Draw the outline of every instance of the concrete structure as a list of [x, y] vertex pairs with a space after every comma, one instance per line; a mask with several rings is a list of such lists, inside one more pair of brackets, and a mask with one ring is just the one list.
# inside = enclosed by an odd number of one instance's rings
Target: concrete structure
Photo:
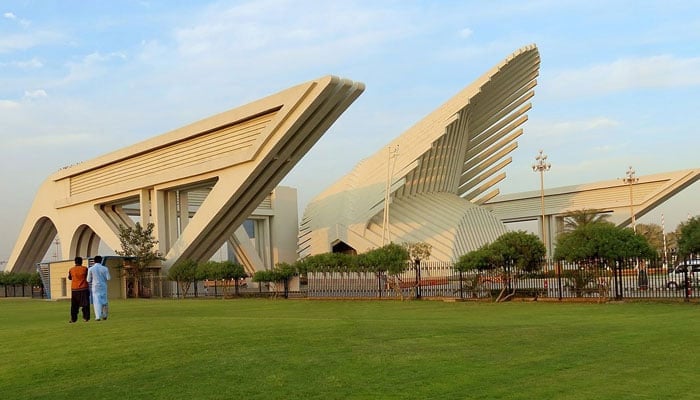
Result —
[[[641, 176], [632, 188], [621, 179], [585, 184], [545, 189], [545, 213], [544, 224], [547, 237], [555, 239], [563, 227], [563, 220], [569, 212], [584, 209], [596, 209], [609, 214], [608, 220], [620, 226], [626, 226], [632, 224], [631, 209], [638, 219], [682, 190], [688, 187], [700, 179], [700, 169], [678, 171]], [[487, 202], [484, 207], [490, 210], [505, 223], [537, 220], [540, 227], [541, 221], [540, 190], [499, 196]], [[548, 240], [548, 254], [553, 254], [555, 240]], [[630, 188], [632, 193], [632, 203], [630, 203]], [[541, 227], [539, 233], [542, 238]]]
[[[78, 255], [85, 258], [97, 255], [101, 240], [112, 249], [119, 249], [118, 225], [132, 225], [136, 217], [143, 224], [153, 222], [160, 252], [166, 257], [165, 268], [182, 259], [206, 261], [227, 242], [234, 247], [239, 258], [249, 270], [267, 267], [279, 260], [292, 261], [297, 258], [274, 250], [278, 238], [272, 237], [272, 231], [261, 232], [262, 236], [269, 235], [265, 246], [271, 246], [269, 260], [255, 252], [242, 224], [269, 196], [272, 203], [281, 192], [273, 190], [281, 180], [360, 94], [365, 89], [362, 84], [332, 76], [328, 76], [296, 86], [254, 102], [94, 159], [62, 169], [48, 178], [40, 188], [6, 267], [8, 271], [33, 271], [58, 235], [62, 259], [71, 259]], [[296, 210], [293, 216], [278, 217], [296, 221]], [[199, 196], [201, 205], [193, 207]], [[138, 209], [138, 216], [130, 215]]]
[[333, 251], [361, 253], [391, 242], [426, 242], [432, 245], [432, 260], [450, 261], [495, 239], [506, 231], [506, 227], [491, 213], [479, 205], [499, 194], [495, 185], [506, 177], [503, 168], [511, 162], [509, 155], [517, 146], [516, 139], [522, 134], [539, 70], [540, 58], [536, 46], [530, 45], [519, 50], [494, 67], [377, 153], [359, 164], [348, 174], [316, 197], [306, 208], [300, 229], [299, 252], [301, 257]]

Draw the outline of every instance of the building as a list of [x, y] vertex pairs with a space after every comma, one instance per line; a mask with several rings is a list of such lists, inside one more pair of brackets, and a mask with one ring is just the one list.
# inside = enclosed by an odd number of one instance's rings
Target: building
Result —
[[[607, 220], [619, 226], [633, 226], [635, 220], [641, 217], [700, 179], [700, 168], [640, 176], [630, 183], [620, 179], [544, 189], [544, 213], [541, 210], [541, 194], [540, 190], [498, 196], [486, 203], [484, 207], [490, 210], [506, 224], [511, 223], [536, 220], [541, 238], [543, 225], [545, 227], [546, 237], [555, 239], [563, 229], [563, 221], [570, 212], [584, 209], [595, 210], [608, 215]], [[547, 252], [551, 255], [556, 244], [556, 240], [547, 240]], [[544, 214], [544, 225], [541, 221]]]
[[[39, 189], [6, 267], [6, 271], [33, 272], [53, 243], [60, 247], [61, 258], [70, 260], [79, 255], [86, 259], [98, 254], [101, 243], [114, 251], [120, 248], [118, 229], [120, 225], [131, 226], [137, 221], [144, 225], [153, 223], [159, 251], [165, 258], [164, 269], [180, 260], [207, 261], [225, 246], [231, 246], [237, 258], [250, 272], [262, 268], [269, 268], [279, 261], [293, 262], [296, 258], [295, 246], [297, 226], [296, 192], [276, 187], [281, 180], [364, 90], [363, 84], [333, 76], [326, 76], [290, 88], [264, 98], [94, 159], [67, 167], [51, 175]], [[282, 237], [290, 237], [288, 245]]]
[[495, 66], [434, 111], [372, 156], [360, 162], [352, 171], [314, 198], [306, 208], [301, 222], [298, 253], [302, 257], [329, 252], [361, 253], [388, 243], [425, 242], [432, 246], [431, 260], [451, 261], [494, 240], [507, 230], [504, 224], [482, 204], [498, 195], [497, 184], [505, 178], [503, 170], [512, 160], [509, 155], [517, 146], [516, 139], [522, 134], [539, 72], [540, 56], [536, 46], [530, 45], [520, 49]]

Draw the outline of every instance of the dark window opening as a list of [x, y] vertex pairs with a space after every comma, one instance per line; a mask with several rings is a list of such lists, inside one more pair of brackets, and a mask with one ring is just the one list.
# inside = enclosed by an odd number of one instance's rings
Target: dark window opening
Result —
[[345, 243], [341, 241], [333, 245], [332, 250], [333, 253], [340, 253], [352, 255], [357, 255], [357, 251], [353, 248]]

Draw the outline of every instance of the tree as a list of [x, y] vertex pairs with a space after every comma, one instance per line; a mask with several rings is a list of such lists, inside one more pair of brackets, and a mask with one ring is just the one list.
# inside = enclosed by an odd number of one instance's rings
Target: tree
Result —
[[637, 233], [645, 237], [650, 246], [659, 254], [663, 254], [664, 246], [664, 234], [663, 229], [661, 225], [655, 224], [636, 224], [636, 233]]
[[629, 228], [618, 227], [611, 223], [603, 222], [581, 226], [573, 231], [561, 234], [557, 240], [554, 256], [555, 260], [565, 260], [571, 262], [584, 262], [597, 265], [602, 261], [612, 262], [624, 259], [654, 257], [656, 253], [643, 236], [634, 232]]
[[382, 247], [368, 251], [359, 255], [358, 262], [365, 268], [369, 270], [374, 271], [381, 277], [383, 273], [387, 273], [387, 284], [400, 296], [402, 300], [405, 299], [401, 290], [401, 280], [398, 275], [405, 271], [409, 266], [409, 252], [405, 247], [394, 243], [391, 243]]
[[499, 258], [503, 266], [513, 266], [525, 272], [533, 272], [541, 269], [543, 260], [546, 253], [544, 245], [540, 239], [534, 234], [523, 231], [512, 231], [504, 234], [491, 244], [491, 252]]
[[277, 278], [275, 273], [271, 270], [259, 270], [254, 273], [254, 274], [252, 278], [252, 281], [260, 284], [263, 283], [268, 283], [275, 282]]
[[431, 253], [432, 247], [429, 243], [423, 242], [406, 242], [402, 244], [407, 251], [409, 255], [409, 259], [414, 260], [418, 263], [422, 260], [426, 260], [430, 257]]
[[[570, 232], [565, 233], [559, 236], [554, 255], [555, 260], [564, 260], [578, 264], [578, 270], [567, 270], [563, 273], [575, 291], [577, 296], [581, 296], [585, 290], [596, 289], [601, 299], [608, 293], [610, 282], [610, 271], [606, 267], [617, 265], [626, 259], [645, 258], [655, 257], [656, 252], [649, 244], [644, 236], [635, 232], [630, 228], [619, 227], [609, 222], [602, 222], [582, 226]], [[598, 280], [594, 288], [590, 288], [590, 284]]]
[[228, 283], [232, 281], [234, 282], [235, 290], [235, 295], [238, 296], [239, 294], [239, 283], [240, 279], [248, 277], [248, 276], [244, 268], [241, 264], [230, 261], [222, 261], [219, 268], [221, 272], [220, 277], [224, 282], [224, 294], [225, 296], [228, 287]]
[[153, 237], [154, 224], [149, 222], [145, 229], [137, 221], [133, 227], [119, 225], [119, 237], [121, 246], [121, 250], [116, 251], [117, 254], [124, 257], [129, 257], [134, 259], [133, 265], [124, 268], [127, 273], [135, 280], [134, 297], [139, 297], [142, 276], [145, 269], [158, 260], [165, 260], [159, 253], [156, 248], [157, 240]]
[[214, 281], [214, 296], [217, 296], [217, 289], [218, 281], [223, 280], [223, 276], [224, 274], [220, 262], [210, 260], [200, 265], [198, 269], [198, 280], [210, 280]]
[[541, 269], [543, 259], [546, 253], [544, 245], [536, 235], [523, 231], [511, 231], [502, 235], [490, 245], [490, 249], [493, 260], [499, 263], [502, 270], [502, 288], [496, 300], [497, 302], [510, 300], [516, 293], [516, 285], [512, 285], [513, 281], [517, 279], [516, 271], [533, 272]]
[[408, 267], [409, 253], [406, 248], [397, 244], [391, 243], [384, 246], [364, 253], [364, 261], [376, 270], [386, 271], [390, 275], [397, 275], [405, 271]]
[[181, 260], [172, 266], [168, 272], [168, 279], [176, 281], [182, 293], [182, 297], [184, 299], [191, 285], [197, 278], [198, 270], [198, 266], [196, 262], [192, 260]]
[[465, 272], [472, 271], [481, 271], [494, 269], [496, 265], [496, 258], [493, 254], [489, 245], [485, 245], [478, 249], [461, 256], [455, 265], [455, 268], [459, 271]]
[[283, 282], [284, 288], [284, 297], [287, 298], [289, 290], [289, 280], [299, 273], [294, 265], [282, 262], [284, 263], [278, 263], [272, 270], [266, 270], [256, 271], [252, 278], [254, 282], [264, 283], [279, 282]]
[[603, 213], [602, 210], [596, 209], [583, 209], [572, 211], [565, 215], [563, 221], [563, 232], [569, 232], [574, 230], [579, 227], [601, 222], [606, 222], [609, 217], [609, 214]]
[[466, 277], [460, 274], [462, 281], [461, 287], [463, 291], [470, 292], [472, 297], [477, 297], [482, 283], [482, 271], [495, 269], [498, 262], [489, 245], [485, 245], [480, 248], [463, 255], [460, 257], [455, 265], [457, 271], [468, 273]]
[[277, 282], [283, 282], [284, 292], [284, 297], [288, 299], [289, 287], [289, 283], [292, 277], [297, 276], [297, 270], [293, 265], [283, 262], [276, 265], [273, 271]]
[[299, 274], [305, 274], [309, 272], [347, 271], [360, 269], [361, 264], [357, 262], [358, 256], [354, 256], [346, 253], [323, 253], [310, 256], [296, 262], [295, 265]]
[[[497, 302], [509, 300], [515, 295], [516, 289], [510, 285], [516, 277], [516, 271], [533, 272], [541, 268], [546, 251], [543, 243], [536, 235], [523, 231], [511, 231], [502, 235], [495, 241], [476, 250], [461, 256], [456, 265], [456, 269], [463, 272], [476, 270], [481, 271], [491, 269], [501, 268], [501, 276], [502, 288], [496, 300]], [[471, 281], [467, 282], [471, 290], [476, 288], [478, 281]], [[477, 273], [476, 280], [480, 279]]]
[[685, 259], [689, 257], [700, 255], [700, 217], [696, 216], [681, 224], [680, 227], [680, 235], [678, 238], [678, 255], [681, 259]]

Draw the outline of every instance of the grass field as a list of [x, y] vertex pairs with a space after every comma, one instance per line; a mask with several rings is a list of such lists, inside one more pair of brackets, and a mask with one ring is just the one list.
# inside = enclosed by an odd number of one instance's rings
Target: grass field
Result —
[[69, 302], [0, 299], [0, 392], [2, 399], [456, 399], [699, 399], [700, 320], [698, 304], [668, 304], [448, 303], [438, 302], [262, 300], [112, 300], [109, 321], [69, 324]]

